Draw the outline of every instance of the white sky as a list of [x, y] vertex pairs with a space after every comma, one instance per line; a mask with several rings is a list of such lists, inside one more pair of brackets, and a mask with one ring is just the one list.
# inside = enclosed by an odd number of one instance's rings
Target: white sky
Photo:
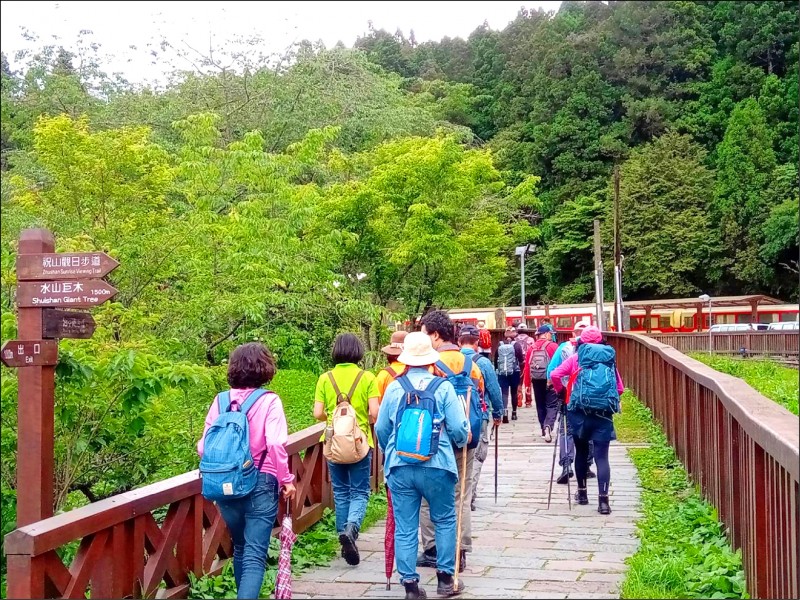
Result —
[[[323, 41], [328, 48], [340, 40], [349, 48], [358, 36], [367, 33], [369, 20], [392, 33], [399, 27], [407, 35], [412, 28], [418, 42], [440, 39], [445, 36], [465, 38], [486, 19], [492, 29], [502, 29], [515, 17], [520, 7], [556, 10], [561, 1], [360, 1], [283, 1], [222, 2], [218, 1], [161, 2], [147, 1], [67, 1], [55, 2], [2, 0], [0, 4], [0, 44], [14, 69], [18, 64], [13, 57], [19, 50], [34, 49], [46, 44], [56, 44], [74, 50], [80, 30], [89, 30], [94, 34], [88, 39], [101, 45], [101, 54], [114, 57], [105, 64], [108, 72], [121, 71], [129, 80], [139, 82], [159, 78], [165, 67], [159, 60], [155, 66], [149, 51], [165, 38], [177, 47], [184, 43], [200, 49], [208, 49], [210, 39], [218, 47], [236, 37], [247, 37], [257, 34], [263, 38], [265, 53], [282, 52], [293, 42], [305, 39]], [[38, 36], [38, 42], [26, 41], [22, 35], [23, 28]]]

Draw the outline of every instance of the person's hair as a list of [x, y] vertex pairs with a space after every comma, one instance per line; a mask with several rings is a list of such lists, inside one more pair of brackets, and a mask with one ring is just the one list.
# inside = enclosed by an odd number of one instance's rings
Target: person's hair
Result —
[[231, 388], [243, 389], [260, 387], [271, 382], [277, 370], [274, 359], [269, 350], [264, 344], [257, 342], [251, 342], [239, 346], [232, 351], [229, 357], [227, 375], [227, 379]]
[[472, 345], [478, 343], [480, 338], [476, 336], [468, 334], [461, 334], [458, 340], [459, 343], [465, 345]]
[[427, 334], [437, 333], [442, 340], [453, 343], [454, 339], [454, 326], [450, 318], [445, 311], [435, 310], [429, 312], [422, 317], [420, 325], [425, 327]]
[[335, 339], [332, 351], [332, 357], [334, 364], [351, 363], [355, 364], [361, 361], [364, 355], [364, 347], [361, 341], [355, 334], [349, 333], [338, 334]]

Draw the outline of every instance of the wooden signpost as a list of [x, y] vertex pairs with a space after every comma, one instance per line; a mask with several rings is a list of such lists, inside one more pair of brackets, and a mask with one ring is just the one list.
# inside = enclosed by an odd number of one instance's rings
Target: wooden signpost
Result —
[[43, 229], [28, 229], [21, 232], [16, 266], [17, 274], [18, 339], [5, 342], [0, 350], [0, 359], [7, 367], [20, 368], [18, 381], [17, 512], [17, 528], [53, 516], [54, 444], [54, 375], [58, 357], [58, 338], [90, 338], [94, 331], [96, 323], [89, 313], [57, 309], [99, 306], [117, 294], [116, 289], [100, 279], [118, 266], [118, 262], [102, 252], [56, 254], [53, 233]]

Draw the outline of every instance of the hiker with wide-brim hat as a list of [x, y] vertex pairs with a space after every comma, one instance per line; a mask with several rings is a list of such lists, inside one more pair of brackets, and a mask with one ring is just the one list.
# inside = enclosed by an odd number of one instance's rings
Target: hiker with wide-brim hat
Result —
[[404, 341], [408, 332], [404, 331], [396, 331], [391, 334], [390, 343], [381, 349], [389, 364], [376, 375], [376, 381], [381, 399], [382, 398], [389, 384], [406, 370], [406, 366], [398, 360], [398, 359], [404, 348]]
[[[464, 409], [456, 394], [453, 386], [445, 379], [434, 376], [428, 369], [441, 358], [426, 334], [416, 332], [408, 334], [404, 341], [404, 349], [397, 360], [408, 367], [407, 373], [390, 383], [384, 395], [375, 429], [379, 444], [385, 455], [384, 473], [391, 496], [395, 520], [395, 556], [398, 573], [406, 591], [406, 599], [426, 598], [425, 591], [419, 588], [419, 574], [415, 568], [419, 542], [418, 535], [420, 509], [423, 499], [428, 503], [438, 551], [436, 564], [439, 596], [450, 596], [459, 593], [454, 584], [456, 541], [456, 517], [455, 492], [458, 474], [453, 446], [462, 448], [468, 443], [469, 427]], [[424, 440], [430, 448], [431, 453], [418, 462], [410, 462], [416, 458], [398, 452], [398, 443], [402, 443], [400, 408], [413, 394], [433, 389], [435, 411], [433, 427]], [[438, 444], [432, 446], [434, 431], [438, 431]]]

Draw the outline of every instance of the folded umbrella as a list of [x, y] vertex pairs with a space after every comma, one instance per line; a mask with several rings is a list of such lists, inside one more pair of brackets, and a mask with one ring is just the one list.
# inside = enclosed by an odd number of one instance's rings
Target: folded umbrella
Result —
[[391, 578], [394, 566], [395, 550], [394, 543], [395, 525], [395, 521], [390, 490], [387, 485], [386, 489], [387, 497], [387, 518], [385, 530], [384, 548], [385, 552], [385, 572], [387, 580], [386, 590], [391, 590]]
[[280, 553], [278, 563], [278, 570], [276, 578], [275, 593], [276, 600], [290, 600], [292, 596], [291, 561], [292, 548], [298, 537], [293, 530], [290, 504], [287, 501], [287, 508], [286, 513], [282, 521], [282, 525], [279, 537], [280, 543]]

